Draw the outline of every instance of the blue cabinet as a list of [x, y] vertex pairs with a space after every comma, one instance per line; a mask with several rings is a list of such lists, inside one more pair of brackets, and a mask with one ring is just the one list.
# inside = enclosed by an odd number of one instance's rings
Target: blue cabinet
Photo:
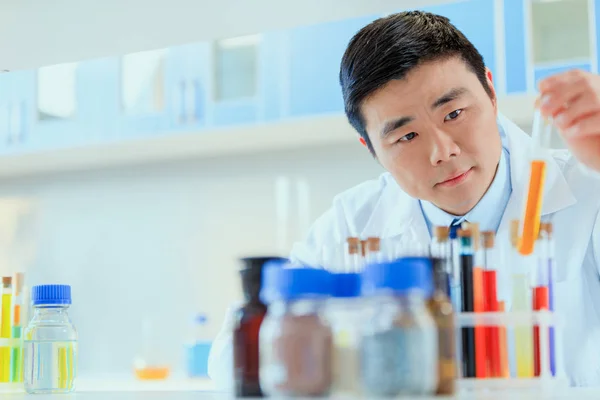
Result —
[[474, 45], [482, 55], [486, 66], [495, 74], [497, 70], [496, 65], [496, 47], [494, 27], [495, 25], [495, 17], [494, 0], [470, 0], [454, 3], [450, 3], [429, 7], [425, 7], [424, 10], [447, 17]]
[[[56, 78], [36, 70], [0, 74], [0, 152], [4, 153], [92, 145], [104, 142], [188, 132], [198, 132], [217, 127], [243, 125], [299, 117], [343, 112], [344, 106], [339, 81], [339, 66], [348, 42], [356, 32], [380, 16], [374, 15], [235, 38], [176, 46], [166, 49], [81, 62], [52, 72]], [[577, 68], [597, 72], [600, 32], [593, 23], [590, 56], [548, 62], [534, 52], [533, 46], [553, 54], [531, 15], [536, 6], [529, 0], [467, 0], [423, 8], [428, 11], [446, 16], [473, 42], [494, 74], [504, 73], [506, 87], [496, 87], [499, 95], [532, 92], [540, 79], [566, 69]], [[600, 18], [600, 0], [593, 0], [594, 20]], [[495, 37], [501, 31], [504, 38]]]
[[339, 71], [341, 58], [352, 36], [364, 26], [376, 19], [377, 15], [340, 21], [291, 29], [289, 42], [290, 48], [289, 97], [290, 95], [289, 112], [290, 116], [301, 116], [328, 113], [336, 113], [343, 112], [344, 108], [341, 90], [339, 83]]

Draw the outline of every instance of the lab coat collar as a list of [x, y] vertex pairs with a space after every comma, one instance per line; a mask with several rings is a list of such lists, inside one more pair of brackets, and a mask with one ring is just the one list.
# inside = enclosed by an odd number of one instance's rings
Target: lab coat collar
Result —
[[[431, 238], [418, 200], [407, 195], [397, 184], [391, 174], [386, 173], [385, 178], [386, 185], [365, 227], [361, 233], [361, 237], [378, 236], [384, 238], [389, 238], [409, 234], [421, 241], [426, 241]], [[521, 211], [524, 207], [523, 199], [528, 190], [531, 140], [530, 136], [503, 115], [499, 114], [498, 121], [505, 135], [502, 139], [506, 141], [506, 145], [510, 154], [510, 173], [513, 192], [505, 211], [500, 228], [505, 228], [510, 219], [521, 218]], [[556, 160], [548, 152], [542, 216], [546, 216], [575, 204], [576, 200]]]

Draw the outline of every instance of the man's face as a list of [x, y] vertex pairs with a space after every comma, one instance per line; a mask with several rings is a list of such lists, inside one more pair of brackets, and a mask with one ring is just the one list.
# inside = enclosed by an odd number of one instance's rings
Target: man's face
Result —
[[[475, 75], [460, 58], [426, 63], [410, 71], [404, 79], [391, 81], [364, 101], [361, 108], [367, 131], [377, 158], [384, 168], [390, 172], [403, 190], [413, 197], [428, 201], [451, 214], [462, 215], [472, 209], [483, 196], [493, 179], [501, 154], [501, 142], [496, 120], [497, 109], [496, 100], [492, 100]], [[488, 73], [488, 83], [493, 90], [490, 73]]]

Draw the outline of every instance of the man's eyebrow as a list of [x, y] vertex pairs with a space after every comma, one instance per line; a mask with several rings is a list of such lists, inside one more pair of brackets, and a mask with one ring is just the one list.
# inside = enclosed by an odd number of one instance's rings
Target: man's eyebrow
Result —
[[383, 128], [380, 135], [382, 139], [383, 139], [388, 136], [391, 132], [405, 125], [414, 120], [414, 118], [412, 117], [401, 117], [387, 122], [386, 123]]
[[451, 101], [455, 100], [463, 95], [469, 91], [465, 87], [460, 87], [451, 89], [433, 102], [431, 106], [432, 109], [436, 109]]

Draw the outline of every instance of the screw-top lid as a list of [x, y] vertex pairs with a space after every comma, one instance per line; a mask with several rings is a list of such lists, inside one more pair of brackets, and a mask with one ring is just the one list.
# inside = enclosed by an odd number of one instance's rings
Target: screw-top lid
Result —
[[39, 285], [32, 288], [32, 301], [34, 305], [71, 305], [71, 287], [68, 285]]
[[262, 301], [267, 304], [271, 303], [278, 300], [293, 300], [305, 298], [324, 297], [330, 296], [332, 291], [332, 283], [331, 274], [326, 270], [307, 267], [296, 267], [292, 268], [284, 267], [277, 268], [272, 266], [264, 271], [263, 285], [260, 296]]
[[367, 295], [372, 295], [384, 291], [391, 291], [397, 294], [405, 294], [416, 289], [422, 291], [425, 298], [431, 297], [433, 293], [432, 266], [431, 261], [428, 257], [404, 257], [395, 261], [386, 263], [374, 264], [369, 266], [364, 270], [362, 278], [362, 294]]
[[333, 287], [332, 292], [332, 296], [338, 298], [343, 298], [356, 297], [360, 296], [361, 292], [361, 277], [359, 273], [336, 273], [332, 275], [332, 283]]

